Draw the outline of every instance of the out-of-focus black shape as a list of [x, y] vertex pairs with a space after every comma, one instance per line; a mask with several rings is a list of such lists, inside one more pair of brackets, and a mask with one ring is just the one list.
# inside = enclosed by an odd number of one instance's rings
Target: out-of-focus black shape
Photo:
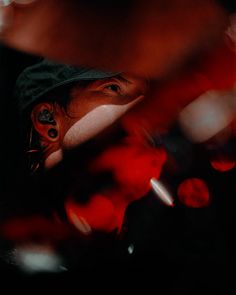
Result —
[[218, 0], [219, 3], [228, 11], [232, 13], [236, 12], [236, 4], [235, 0]]
[[3, 210], [3, 202], [11, 197], [8, 194], [9, 189], [14, 190], [16, 200], [18, 197], [18, 189], [16, 183], [20, 183], [22, 174], [17, 171], [17, 167], [21, 158], [21, 147], [20, 124], [17, 107], [17, 104], [14, 99], [13, 94], [16, 79], [25, 67], [31, 65], [39, 60], [39, 57], [34, 56], [11, 49], [0, 44], [0, 133], [1, 135], [0, 152], [1, 178], [0, 183], [0, 194], [1, 210]]

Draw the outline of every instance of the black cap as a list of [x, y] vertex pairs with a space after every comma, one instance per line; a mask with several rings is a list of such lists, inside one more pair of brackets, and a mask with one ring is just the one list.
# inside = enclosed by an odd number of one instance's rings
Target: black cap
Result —
[[115, 72], [103, 71], [95, 69], [82, 67], [76, 67], [68, 65], [57, 63], [46, 59], [32, 66], [27, 68], [21, 73], [16, 82], [15, 96], [17, 97], [20, 112], [22, 112], [32, 104], [38, 101], [45, 95], [51, 91], [59, 87], [75, 82], [81, 81], [103, 79], [113, 77], [118, 75], [121, 73]]

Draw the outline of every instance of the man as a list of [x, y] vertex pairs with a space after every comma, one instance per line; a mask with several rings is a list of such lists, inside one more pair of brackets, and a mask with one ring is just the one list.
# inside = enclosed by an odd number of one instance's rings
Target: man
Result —
[[[24, 135], [27, 134], [25, 151], [29, 168], [33, 175], [36, 171], [49, 170], [45, 177], [49, 179], [45, 187], [46, 192], [42, 192], [43, 198], [47, 195], [54, 196], [55, 203], [62, 199], [68, 218], [78, 227], [78, 216], [83, 218], [94, 230], [111, 231], [117, 228], [121, 229], [126, 208], [133, 201], [145, 196], [150, 189], [150, 178], [159, 177], [162, 166], [166, 158], [165, 152], [149, 145], [146, 141], [134, 136], [135, 130], [129, 132], [120, 138], [106, 136], [106, 143], [103, 147], [96, 145], [88, 148], [88, 142], [107, 129], [125, 113], [144, 98], [147, 90], [147, 81], [124, 73], [115, 73], [75, 67], [59, 64], [48, 60], [44, 60], [39, 63], [25, 69], [16, 81], [16, 96], [18, 100], [24, 127], [25, 125]], [[44, 186], [40, 184], [37, 189]], [[83, 206], [77, 205], [82, 202]]]

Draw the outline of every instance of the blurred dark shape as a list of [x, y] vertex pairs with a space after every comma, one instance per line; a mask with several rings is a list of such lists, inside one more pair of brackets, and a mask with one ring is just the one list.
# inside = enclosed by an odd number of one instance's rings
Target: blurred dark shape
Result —
[[235, 0], [217, 0], [222, 6], [230, 12], [236, 12], [236, 4]]
[[5, 197], [7, 199], [6, 193], [10, 187], [11, 187], [15, 180], [20, 178], [20, 175], [15, 174], [16, 171], [12, 168], [17, 166], [21, 153], [20, 140], [20, 126], [17, 105], [13, 98], [13, 92], [17, 76], [19, 75], [24, 68], [40, 60], [39, 57], [20, 52], [16, 50], [0, 45], [0, 98], [1, 102], [0, 113], [0, 131], [1, 135], [0, 158], [1, 169], [2, 169], [0, 186], [2, 201]]
[[165, 165], [165, 173], [169, 175], [174, 177], [178, 175], [184, 175], [188, 174], [192, 167], [194, 160], [194, 151], [193, 146], [184, 136], [176, 126], [170, 129], [168, 133], [158, 136], [154, 137], [156, 144], [164, 146], [167, 152], [167, 159]]
[[120, 70], [144, 76], [161, 77], [170, 71], [174, 71], [181, 65], [197, 54], [210, 49], [223, 40], [224, 32], [228, 24], [228, 15], [225, 9], [216, 2], [209, 0], [201, 0], [197, 1], [189, 0], [162, 0], [156, 1], [152, 0], [146, 1], [140, 0], [136, 1], [128, 0], [125, 5], [120, 1], [65, 1], [50, 0], [46, 1], [37, 1], [27, 5], [19, 5], [13, 4], [12, 8], [14, 16], [11, 21], [2, 32], [2, 41], [13, 47], [26, 51], [67, 62], [115, 70]]

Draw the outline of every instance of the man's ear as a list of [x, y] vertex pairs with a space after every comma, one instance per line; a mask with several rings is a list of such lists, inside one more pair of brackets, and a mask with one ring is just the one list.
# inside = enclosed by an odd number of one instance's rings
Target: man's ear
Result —
[[54, 104], [50, 103], [40, 103], [34, 107], [31, 113], [31, 117], [32, 123], [35, 129], [39, 134], [41, 138], [41, 140], [45, 142], [46, 143], [51, 143], [58, 142], [59, 140], [59, 123], [57, 119], [56, 109], [55, 108]]

